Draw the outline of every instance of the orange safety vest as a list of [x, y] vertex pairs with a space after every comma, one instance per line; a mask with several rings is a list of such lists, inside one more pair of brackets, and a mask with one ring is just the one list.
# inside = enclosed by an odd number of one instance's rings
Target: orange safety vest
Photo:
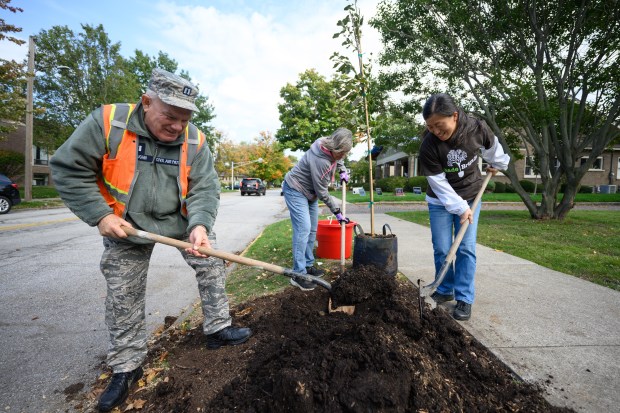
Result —
[[[103, 116], [104, 134], [107, 152], [103, 158], [102, 170], [98, 180], [98, 184], [100, 191], [107, 202], [117, 216], [125, 218], [126, 210], [126, 205], [130, 198], [135, 181], [138, 153], [138, 141], [137, 134], [126, 129], [127, 122], [136, 105], [132, 104], [110, 104], [103, 106], [102, 112]], [[205, 135], [192, 124], [188, 124], [183, 133], [185, 138], [181, 148], [181, 153], [179, 161], [179, 177], [178, 181], [182, 214], [187, 217], [186, 200], [190, 170], [195, 156], [205, 142]]]

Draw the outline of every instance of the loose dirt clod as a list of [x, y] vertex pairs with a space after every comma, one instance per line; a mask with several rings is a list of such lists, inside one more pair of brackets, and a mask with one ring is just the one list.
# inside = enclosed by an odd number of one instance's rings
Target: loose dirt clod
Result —
[[256, 299], [234, 309], [235, 322], [253, 328], [254, 335], [247, 344], [210, 351], [205, 348], [203, 333], [197, 327], [186, 334], [174, 335], [163, 341], [157, 352], [150, 352], [149, 359], [155, 361], [161, 352], [167, 351], [169, 370], [163, 372], [161, 384], [134, 395], [146, 401], [141, 412], [444, 412], [567, 412], [572, 410], [554, 407], [547, 403], [538, 387], [521, 381], [442, 310], [427, 311], [424, 321], [420, 321], [417, 305], [417, 289], [412, 285], [378, 273], [372, 266], [348, 271], [333, 283], [334, 300], [341, 304], [355, 304], [355, 314], [327, 313], [325, 309], [328, 293], [321, 288], [306, 293], [292, 288], [277, 294]]

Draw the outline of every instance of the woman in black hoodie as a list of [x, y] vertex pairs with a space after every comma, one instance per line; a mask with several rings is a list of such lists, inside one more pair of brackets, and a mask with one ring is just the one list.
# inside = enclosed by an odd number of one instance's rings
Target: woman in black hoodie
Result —
[[439, 304], [456, 299], [457, 303], [452, 316], [458, 320], [468, 320], [471, 315], [471, 308], [475, 297], [474, 278], [476, 267], [476, 242], [477, 224], [481, 202], [473, 212], [470, 208], [483, 183], [480, 167], [480, 154], [489, 166], [485, 172], [494, 174], [507, 168], [510, 158], [504, 151], [498, 140], [485, 123], [464, 113], [448, 94], [436, 94], [429, 97], [424, 106], [423, 113], [427, 128], [424, 135], [420, 152], [420, 160], [423, 173], [427, 178], [429, 184], [426, 195], [429, 211], [436, 272], [439, 271], [462, 224], [469, 220], [469, 226], [457, 250], [454, 268], [449, 269], [443, 281], [431, 297]]

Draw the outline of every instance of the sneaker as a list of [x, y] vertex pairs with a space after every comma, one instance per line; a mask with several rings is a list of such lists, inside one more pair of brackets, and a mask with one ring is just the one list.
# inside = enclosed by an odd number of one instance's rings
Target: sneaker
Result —
[[291, 278], [290, 280], [290, 284], [302, 290], [303, 291], [309, 291], [313, 290], [316, 286], [316, 284], [310, 281], [304, 280], [303, 279]]
[[250, 328], [244, 328], [228, 326], [218, 331], [218, 332], [206, 335], [207, 345], [208, 349], [216, 349], [226, 345], [238, 345], [247, 341], [252, 333]]
[[454, 300], [454, 295], [451, 294], [447, 295], [442, 294], [438, 292], [434, 292], [431, 296], [432, 299], [438, 304], [442, 304], [446, 302]]
[[312, 267], [306, 267], [306, 272], [309, 276], [310, 275], [318, 277], [323, 277], [325, 273], [325, 271], [315, 267], [311, 266]]
[[117, 373], [113, 374], [110, 382], [105, 390], [101, 395], [98, 402], [98, 410], [102, 412], [108, 412], [110, 411], [124, 402], [128, 396], [129, 390], [133, 384], [142, 377], [143, 371], [141, 367], [139, 367], [131, 372]]
[[464, 321], [469, 320], [471, 315], [471, 309], [472, 305], [463, 301], [457, 301], [457, 304], [455, 309], [453, 313], [453, 318], [457, 320]]

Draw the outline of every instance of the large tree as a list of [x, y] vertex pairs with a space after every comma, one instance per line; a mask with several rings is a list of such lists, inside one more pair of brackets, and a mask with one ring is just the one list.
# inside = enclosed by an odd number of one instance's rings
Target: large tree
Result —
[[333, 80], [329, 81], [312, 68], [300, 74], [299, 79], [295, 85], [289, 83], [280, 90], [280, 95], [284, 102], [278, 105], [280, 116], [281, 128], [276, 131], [276, 138], [285, 148], [306, 151], [316, 139], [331, 134], [334, 130], [343, 125], [342, 104], [339, 100], [336, 91], [337, 84]]
[[[447, 91], [455, 95], [467, 109], [474, 110], [489, 124], [507, 151], [512, 147], [509, 137], [519, 138], [521, 147], [530, 148], [541, 172], [542, 201], [538, 206], [520, 185], [513, 162], [506, 172], [533, 218], [563, 218], [572, 207], [582, 178], [608, 144], [617, 136], [620, 110], [620, 5], [618, 0], [572, 1], [508, 0], [385, 0], [380, 4], [376, 18], [371, 22], [381, 33], [385, 48], [380, 62], [391, 67], [384, 75], [385, 82], [406, 95], [412, 101], [422, 101], [431, 93]], [[591, 149], [587, 163], [578, 162], [586, 149]], [[562, 183], [566, 188], [558, 202], [557, 197]]]
[[290, 159], [283, 154], [283, 147], [270, 132], [262, 131], [255, 140], [254, 149], [251, 155], [252, 159], [262, 159], [262, 162], [256, 164], [254, 169], [256, 176], [270, 183], [274, 182], [278, 183], [282, 181], [286, 173], [291, 169], [293, 165]]
[[138, 77], [138, 83], [142, 86], [142, 90], [146, 88], [150, 79], [153, 69], [158, 68], [174, 73], [178, 70], [178, 63], [166, 53], [160, 51], [157, 57], [148, 55], [140, 50], [135, 50], [134, 54], [135, 55], [128, 60], [128, 68]]
[[66, 26], [55, 26], [48, 30], [42, 30], [36, 37], [36, 65], [37, 75], [35, 83], [35, 107], [44, 108], [44, 113], [35, 118], [35, 144], [54, 149], [66, 139], [72, 131], [90, 112], [103, 103], [130, 102], [136, 101], [140, 94], [140, 86], [136, 77], [130, 72], [126, 61], [120, 54], [121, 43], [112, 43], [102, 25], [96, 26], [82, 25], [82, 32], [76, 34]]
[[[255, 138], [253, 143], [235, 143], [228, 139], [224, 139], [219, 142], [215, 163], [215, 167], [219, 175], [228, 178], [233, 172], [235, 177], [235, 181], [239, 181], [240, 177], [247, 176], [257, 177], [269, 183], [282, 181], [283, 177], [293, 165], [290, 158], [284, 156], [282, 146], [274, 137], [270, 132], [260, 132], [259, 136]], [[261, 162], [257, 162], [260, 158]]]
[[[166, 53], [160, 52], [155, 58], [136, 49], [133, 57], [126, 59], [120, 54], [121, 43], [112, 43], [102, 25], [94, 26], [82, 25], [82, 32], [76, 34], [66, 26], [55, 26], [48, 30], [42, 30], [36, 37], [37, 52], [36, 63], [37, 74], [35, 86], [35, 106], [44, 109], [35, 119], [35, 141], [38, 145], [53, 150], [61, 144], [90, 112], [101, 104], [123, 102], [136, 102], [147, 87], [153, 69], [158, 67], [176, 74], [179, 64]], [[192, 122], [206, 134], [209, 147], [213, 150], [219, 137], [210, 123], [214, 117], [214, 108], [209, 102], [207, 96], [200, 94], [195, 102], [200, 110], [193, 115]], [[189, 73], [181, 69], [179, 75], [191, 81]]]
[[[24, 63], [19, 63], [13, 60], [8, 60], [0, 58], [0, 140], [5, 139], [8, 134], [17, 129], [17, 122], [23, 122], [25, 116], [26, 104], [25, 87], [26, 89], [26, 72]], [[0, 41], [9, 41], [21, 46], [25, 42], [9, 34], [21, 32], [22, 29], [9, 23], [7, 23], [5, 19], [0, 17]], [[0, 10], [7, 10], [12, 13], [23, 12], [23, 9], [9, 5], [12, 0], [0, 0]]]

